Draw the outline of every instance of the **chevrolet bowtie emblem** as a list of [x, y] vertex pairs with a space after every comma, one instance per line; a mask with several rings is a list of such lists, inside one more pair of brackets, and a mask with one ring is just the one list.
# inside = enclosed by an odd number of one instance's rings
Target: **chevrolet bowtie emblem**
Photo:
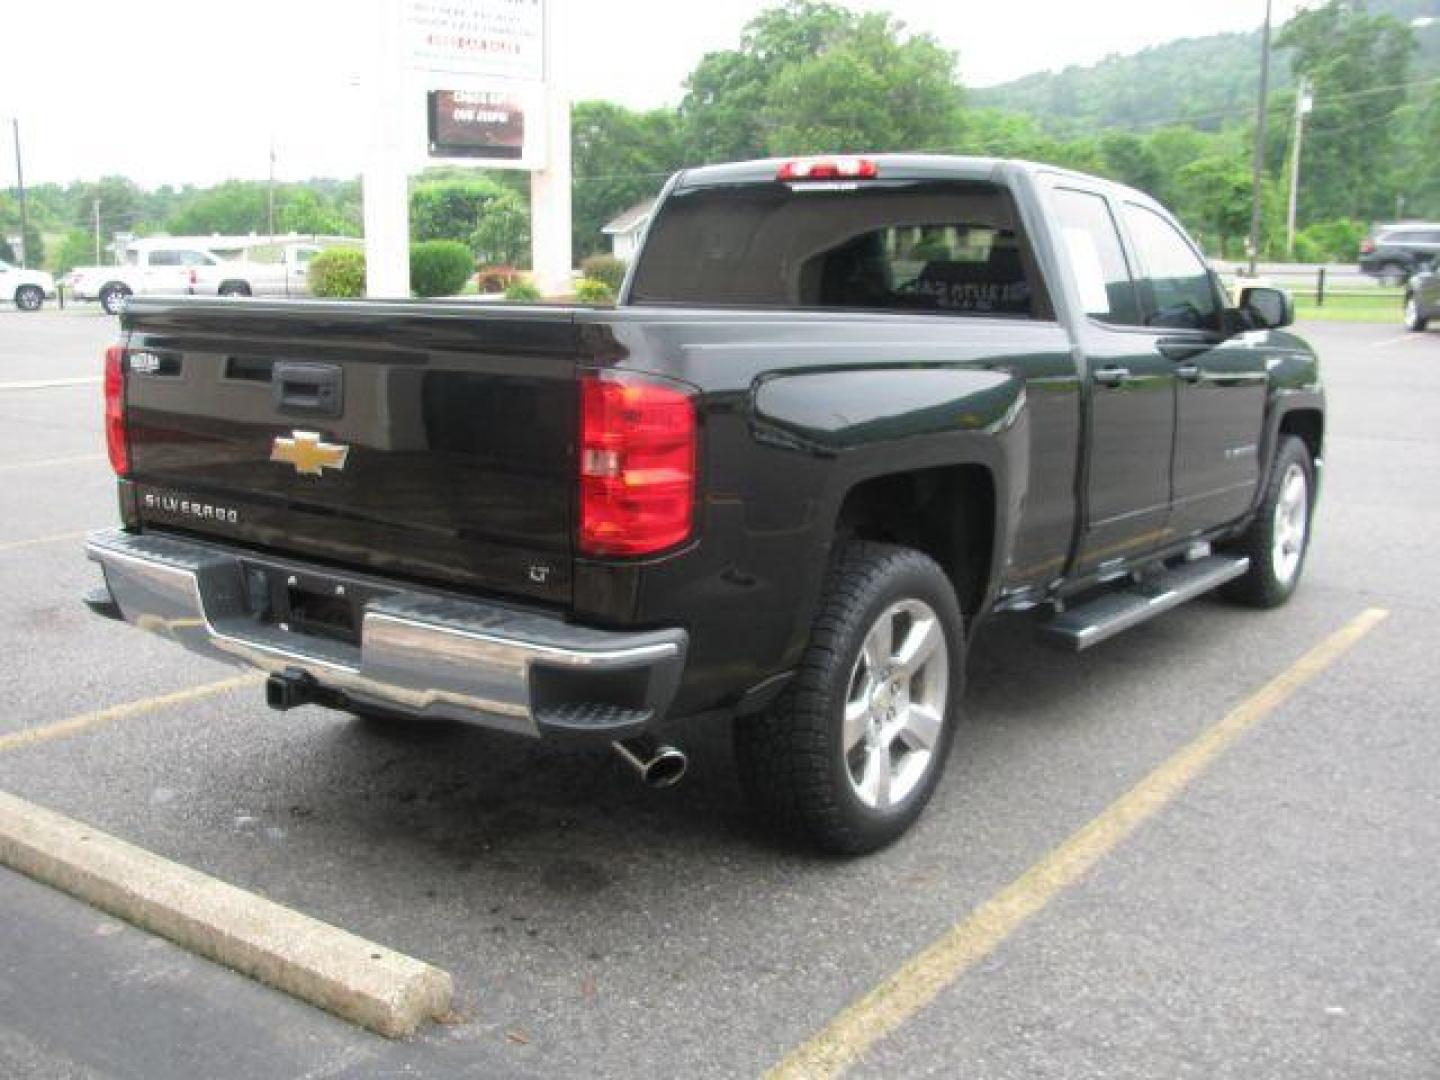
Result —
[[332, 444], [323, 441], [319, 433], [295, 430], [291, 436], [278, 436], [274, 439], [270, 461], [291, 464], [301, 475], [321, 476], [324, 469], [343, 470], [348, 457], [349, 446]]

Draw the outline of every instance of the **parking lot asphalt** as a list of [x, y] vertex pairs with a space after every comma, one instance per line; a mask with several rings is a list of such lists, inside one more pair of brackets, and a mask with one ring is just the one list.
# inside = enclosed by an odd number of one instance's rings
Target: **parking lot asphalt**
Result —
[[[970, 657], [966, 723], [933, 804], [911, 835], [885, 852], [853, 863], [815, 859], [771, 843], [744, 818], [723, 730], [700, 730], [691, 741], [693, 776], [673, 791], [647, 792], [608, 754], [561, 751], [447, 726], [388, 731], [317, 709], [270, 713], [256, 688], [231, 688], [0, 751], [0, 788], [451, 971], [458, 990], [454, 1020], [398, 1043], [371, 1036], [0, 869], [0, 1073], [69, 1076], [740, 1076], [761, 1074], [1087, 823], [1172, 754], [1363, 610], [1383, 607], [1390, 616], [1258, 724], [1123, 843], [873, 1047], [855, 1068], [858, 1076], [1434, 1076], [1440, 1073], [1440, 827], [1437, 578], [1432, 550], [1440, 522], [1440, 333], [1351, 324], [1301, 327], [1321, 352], [1332, 405], [1324, 489], [1305, 585], [1287, 608], [1261, 614], [1202, 599], [1077, 657], [1036, 645], [1024, 619], [995, 620], [981, 630]], [[13, 384], [93, 378], [115, 322], [92, 312], [0, 313], [0, 582], [10, 617], [0, 620], [0, 736], [234, 677], [235, 672], [86, 613], [75, 597], [97, 577], [80, 552], [80, 533], [113, 522], [113, 487], [102, 452], [98, 382], [12, 389]]]

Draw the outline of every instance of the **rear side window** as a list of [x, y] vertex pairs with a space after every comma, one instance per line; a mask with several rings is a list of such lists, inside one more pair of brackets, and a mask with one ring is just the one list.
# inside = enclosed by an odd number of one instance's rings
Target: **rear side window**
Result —
[[180, 252], [160, 249], [151, 252], [148, 262], [149, 266], [180, 266]]
[[1142, 321], [1136, 291], [1116, 226], [1106, 200], [1098, 194], [1060, 187], [1054, 191], [1054, 201], [1061, 239], [1085, 312], [1098, 321], [1118, 325], [1140, 325]]
[[1140, 264], [1148, 325], [1176, 329], [1215, 329], [1219, 325], [1220, 303], [1209, 269], [1183, 236], [1169, 221], [1146, 207], [1126, 202], [1123, 212]]
[[1021, 234], [1009, 193], [993, 184], [967, 182], [906, 182], [853, 185], [762, 184], [722, 185], [672, 193], [650, 230], [632, 288], [630, 302], [816, 309], [897, 310], [968, 316], [1052, 317], [1025, 237]]

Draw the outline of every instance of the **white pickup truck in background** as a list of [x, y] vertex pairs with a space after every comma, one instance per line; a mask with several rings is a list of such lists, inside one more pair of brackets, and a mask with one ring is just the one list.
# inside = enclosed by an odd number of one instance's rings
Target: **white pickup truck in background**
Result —
[[307, 242], [282, 243], [263, 239], [254, 244], [235, 251], [217, 248], [212, 250], [220, 258], [217, 265], [207, 267], [199, 273], [195, 292], [202, 295], [275, 297], [302, 297], [310, 295], [307, 273], [310, 260], [323, 249], [320, 245]]
[[172, 238], [135, 240], [125, 248], [122, 262], [114, 266], [77, 267], [67, 276], [65, 284], [75, 300], [98, 300], [107, 313], [119, 315], [131, 295], [190, 295], [201, 291], [202, 274], [210, 281], [209, 275], [221, 262], [218, 256], [188, 239]]

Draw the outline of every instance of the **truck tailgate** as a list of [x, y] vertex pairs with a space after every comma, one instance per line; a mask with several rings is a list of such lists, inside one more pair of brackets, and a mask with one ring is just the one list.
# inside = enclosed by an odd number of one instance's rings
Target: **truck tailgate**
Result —
[[568, 309], [501, 309], [468, 304], [140, 300], [128, 312], [126, 400], [133, 478], [140, 522], [398, 577], [564, 603], [570, 599], [577, 414], [575, 318]]

